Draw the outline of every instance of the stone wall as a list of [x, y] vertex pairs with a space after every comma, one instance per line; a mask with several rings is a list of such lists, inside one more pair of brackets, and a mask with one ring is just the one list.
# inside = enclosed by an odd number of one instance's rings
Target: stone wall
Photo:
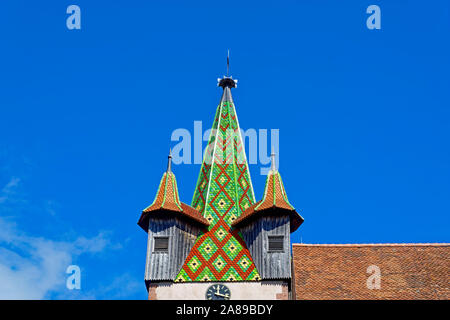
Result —
[[[227, 286], [231, 292], [230, 300], [287, 300], [289, 295], [288, 292], [288, 285], [287, 281], [264, 281], [262, 282], [219, 282], [219, 283]], [[212, 285], [217, 283], [207, 282], [189, 282], [185, 283], [163, 282], [153, 283], [149, 285], [149, 300], [205, 300], [206, 290]]]

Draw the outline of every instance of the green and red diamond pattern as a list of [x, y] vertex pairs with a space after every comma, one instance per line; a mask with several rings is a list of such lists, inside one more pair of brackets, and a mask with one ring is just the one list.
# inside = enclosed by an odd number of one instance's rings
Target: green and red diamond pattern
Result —
[[218, 107], [209, 140], [204, 157], [193, 199], [192, 206], [201, 212], [210, 223], [207, 231], [200, 234], [175, 280], [177, 282], [220, 281], [259, 281], [260, 277], [247, 247], [240, 234], [231, 228], [233, 221], [238, 218], [243, 211], [254, 203], [254, 195], [237, 120], [233, 102], [221, 102]]

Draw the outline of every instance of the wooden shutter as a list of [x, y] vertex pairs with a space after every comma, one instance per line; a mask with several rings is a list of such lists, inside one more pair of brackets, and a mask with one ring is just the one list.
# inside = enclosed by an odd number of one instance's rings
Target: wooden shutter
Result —
[[284, 236], [268, 236], [268, 251], [271, 252], [283, 252], [284, 250]]
[[154, 252], [168, 252], [169, 238], [170, 237], [154, 237]]

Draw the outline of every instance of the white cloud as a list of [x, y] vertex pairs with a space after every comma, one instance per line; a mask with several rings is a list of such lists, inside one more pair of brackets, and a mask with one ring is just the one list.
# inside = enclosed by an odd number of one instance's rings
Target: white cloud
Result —
[[51, 293], [55, 291], [65, 290], [66, 268], [72, 264], [73, 259], [83, 254], [101, 252], [110, 245], [110, 240], [106, 238], [104, 233], [100, 233], [96, 236], [91, 238], [79, 237], [72, 242], [51, 240], [40, 237], [35, 237], [22, 233], [13, 222], [0, 218], [0, 299], [47, 299]]
[[25, 207], [28, 208], [26, 199], [19, 190], [20, 178], [13, 177], [0, 191], [0, 299], [48, 299], [52, 298], [63, 299], [77, 298], [75, 299], [123, 298], [136, 292], [142, 288], [142, 283], [137, 281], [127, 274], [121, 274], [104, 286], [100, 286], [89, 291], [67, 290], [66, 285], [67, 274], [65, 269], [80, 257], [86, 254], [98, 256], [113, 250], [122, 249], [122, 245], [111, 242], [112, 232], [101, 231], [95, 237], [88, 237], [81, 235], [68, 239], [58, 240], [32, 235], [20, 229], [15, 222], [17, 218], [14, 213], [19, 211]]
[[87, 290], [73, 290], [65, 293], [57, 297], [59, 299], [89, 299], [87, 300], [98, 299], [98, 300], [105, 299], [111, 300], [118, 299], [126, 299], [137, 294], [141, 292], [145, 292], [145, 287], [143, 281], [139, 281], [134, 276], [129, 273], [125, 273], [119, 275], [115, 277], [105, 285], [100, 285], [94, 289], [86, 291]]
[[15, 193], [15, 189], [16, 189], [20, 181], [20, 179], [16, 177], [12, 177], [8, 183], [1, 189], [0, 196], [0, 204], [4, 203], [12, 198], [12, 197]]

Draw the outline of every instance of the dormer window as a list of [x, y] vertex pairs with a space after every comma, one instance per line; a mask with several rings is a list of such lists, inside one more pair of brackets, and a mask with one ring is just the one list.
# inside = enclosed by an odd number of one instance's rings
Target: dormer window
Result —
[[271, 252], [284, 252], [284, 236], [268, 236], [268, 251]]
[[156, 236], [154, 238], [154, 247], [153, 252], [162, 253], [168, 253], [169, 239], [169, 237], [165, 236], [166, 237]]

